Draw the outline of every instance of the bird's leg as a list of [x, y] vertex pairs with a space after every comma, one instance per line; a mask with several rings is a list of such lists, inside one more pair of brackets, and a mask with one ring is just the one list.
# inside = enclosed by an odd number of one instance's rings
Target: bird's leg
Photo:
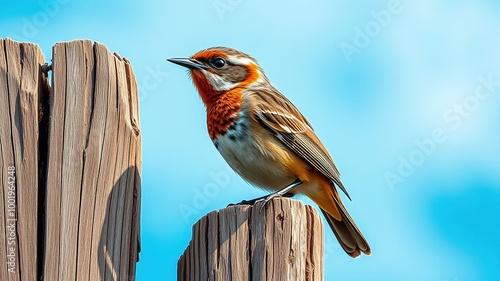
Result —
[[303, 181], [298, 178], [296, 180], [287, 186], [277, 191], [266, 196], [263, 197], [265, 198], [260, 198], [257, 201], [263, 200], [262, 204], [259, 211], [263, 211], [262, 210], [267, 203], [272, 199], [276, 197], [281, 197], [287, 194], [291, 190], [295, 187], [303, 183]]
[[[266, 195], [264, 196], [263, 196], [249, 200], [242, 200], [241, 202], [237, 203], [232, 203], [227, 206], [227, 207], [239, 205], [253, 205], [257, 202], [261, 201], [265, 199], [271, 195]], [[285, 193], [285, 194], [281, 196], [285, 197], [290, 198], [294, 196], [294, 194], [292, 193]]]

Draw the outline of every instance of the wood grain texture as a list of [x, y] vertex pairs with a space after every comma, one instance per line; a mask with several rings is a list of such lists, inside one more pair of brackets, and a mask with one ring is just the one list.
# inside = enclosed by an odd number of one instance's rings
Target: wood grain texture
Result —
[[47, 190], [47, 233], [51, 233], [46, 242], [47, 254], [44, 274], [48, 280], [134, 280], [139, 248], [139, 212], [141, 140], [138, 118], [137, 89], [132, 69], [128, 61], [110, 53], [104, 45], [86, 40], [55, 44], [53, 62], [53, 92], [51, 104], [49, 159], [62, 159], [48, 165]]
[[323, 280], [324, 232], [321, 218], [316, 210], [310, 206], [305, 206], [302, 202], [285, 198], [279, 198], [270, 201], [260, 213], [260, 202], [253, 206], [232, 206], [216, 212], [211, 212], [199, 220], [193, 227], [193, 235], [189, 245], [179, 260], [177, 269], [179, 281], [190, 280], [284, 280], [303, 281]]
[[[39, 280], [43, 276], [44, 280], [135, 280], [135, 264], [138, 260], [140, 234], [141, 138], [139, 119], [138, 88], [130, 62], [116, 54], [111, 54], [104, 45], [86, 40], [58, 43], [53, 47], [52, 88], [43, 70], [44, 56], [36, 44], [15, 42], [9, 39], [0, 39], [0, 264], [0, 280]], [[10, 251], [16, 257], [12, 259], [13, 272], [9, 272], [8, 260]], [[12, 181], [11, 169], [15, 169], [15, 183], [10, 185]]]
[[[21, 43], [6, 39], [0, 39], [0, 175], [1, 182], [0, 201], [0, 241], [2, 245], [0, 249], [0, 280], [37, 280], [37, 267], [41, 257], [38, 256], [38, 221], [39, 217], [38, 200], [39, 194], [38, 177], [39, 161], [38, 156], [39, 120], [39, 101], [42, 91], [47, 91], [47, 77], [42, 74], [41, 66], [45, 61], [44, 57], [37, 45], [29, 43]], [[14, 253], [13, 266], [7, 266], [7, 257], [8, 253]], [[15, 199], [14, 208], [9, 208], [10, 197]], [[14, 175], [8, 173], [9, 169], [15, 169]], [[7, 184], [12, 180], [14, 184]]]

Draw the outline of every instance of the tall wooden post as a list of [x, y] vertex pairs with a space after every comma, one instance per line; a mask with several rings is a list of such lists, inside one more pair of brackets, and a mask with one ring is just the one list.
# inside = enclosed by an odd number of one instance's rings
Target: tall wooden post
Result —
[[52, 89], [48, 82], [43, 56], [38, 46], [28, 43], [20, 43], [5, 39], [0, 42], [0, 209], [0, 280], [65, 280], [134, 280], [139, 248], [139, 229], [141, 149], [137, 87], [131, 65], [128, 61], [110, 53], [104, 45], [85, 40], [56, 44], [53, 49], [52, 66]]
[[39, 175], [39, 100], [46, 95], [48, 87], [47, 79], [42, 73], [40, 66], [45, 62], [44, 57], [39, 48], [34, 44], [14, 42], [10, 40], [0, 40], [0, 178], [2, 187], [0, 191], [0, 250], [0, 280], [22, 280], [37, 280], [37, 267], [40, 261], [40, 252], [38, 251], [39, 233], [44, 231], [40, 229], [39, 219], [41, 206], [39, 201], [40, 191], [38, 179]]
[[264, 209], [260, 212], [261, 202], [251, 206], [242, 205], [229, 207], [216, 212], [211, 212], [199, 220], [193, 227], [192, 239], [178, 262], [178, 271], [177, 280], [182, 281], [213, 280], [249, 280], [316, 281], [323, 280], [324, 232], [321, 218], [315, 209], [310, 206], [306, 206], [300, 201], [283, 198], [279, 198], [269, 201]]

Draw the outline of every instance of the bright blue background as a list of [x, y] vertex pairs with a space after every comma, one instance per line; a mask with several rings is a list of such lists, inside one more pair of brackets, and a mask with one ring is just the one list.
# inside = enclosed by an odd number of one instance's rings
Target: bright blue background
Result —
[[[374, 255], [353, 260], [342, 251], [331, 232], [326, 232], [326, 280], [434, 280], [439, 281], [500, 280], [500, 85], [495, 85], [482, 101], [473, 96], [482, 76], [487, 80], [500, 81], [500, 1], [400, 1], [398, 11], [381, 25], [372, 21], [378, 17], [372, 13], [387, 9], [392, 1], [284, 1], [217, 0], [193, 1], [26, 1], [2, 0], [0, 4], [0, 36], [38, 43], [48, 57], [55, 42], [86, 38], [98, 41], [131, 61], [141, 90], [141, 119], [143, 146], [142, 250], [137, 274], [138, 280], [175, 280], [177, 260], [190, 240], [191, 227], [204, 213], [225, 207], [228, 203], [263, 195], [262, 191], [252, 188], [231, 172], [210, 141], [206, 133], [204, 108], [185, 70], [164, 60], [170, 57], [185, 57], [210, 46], [222, 45], [237, 48], [257, 58], [274, 85], [294, 102], [309, 120], [335, 160], [353, 200], [345, 203], [372, 246]], [[346, 57], [340, 47], [346, 44], [354, 46], [358, 28], [370, 32], [369, 42], [364, 41], [356, 54]], [[410, 160], [415, 164], [393, 187], [386, 179], [388, 172], [397, 175], [399, 166]], [[429, 143], [435, 129], [443, 131], [445, 141]], [[465, 101], [468, 108], [461, 118], [455, 110]], [[415, 142], [427, 142], [426, 155]]]

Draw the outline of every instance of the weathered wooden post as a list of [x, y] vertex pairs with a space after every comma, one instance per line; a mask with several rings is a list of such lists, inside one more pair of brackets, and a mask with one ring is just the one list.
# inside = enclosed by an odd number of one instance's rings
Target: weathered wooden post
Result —
[[216, 280], [253, 280], [257, 281], [264, 280], [316, 281], [323, 280], [324, 234], [322, 221], [316, 210], [310, 206], [306, 206], [300, 201], [283, 198], [279, 198], [269, 201], [260, 213], [261, 202], [251, 206], [233, 206], [217, 211], [211, 212], [199, 220], [193, 227], [192, 240], [178, 262], [178, 281]]
[[28, 43], [20, 43], [6, 39], [0, 41], [0, 174], [1, 184], [0, 203], [0, 280], [39, 280], [43, 276], [44, 280], [134, 280], [139, 248], [139, 217], [141, 158], [141, 138], [139, 126], [138, 94], [134, 74], [128, 61], [110, 53], [104, 45], [84, 40], [56, 44], [53, 49], [52, 68], [52, 90], [47, 81], [47, 68], [38, 46]]
[[0, 178], [2, 187], [0, 191], [0, 240], [2, 244], [0, 248], [0, 280], [22, 280], [37, 280], [37, 270], [40, 262], [39, 235], [43, 230], [39, 220], [42, 209], [38, 199], [44, 188], [39, 188], [39, 142], [40, 128], [38, 122], [40, 118], [39, 100], [47, 97], [48, 87], [47, 78], [43, 75], [40, 67], [45, 61], [44, 57], [39, 48], [34, 44], [13, 42], [8, 40], [0, 40]]

